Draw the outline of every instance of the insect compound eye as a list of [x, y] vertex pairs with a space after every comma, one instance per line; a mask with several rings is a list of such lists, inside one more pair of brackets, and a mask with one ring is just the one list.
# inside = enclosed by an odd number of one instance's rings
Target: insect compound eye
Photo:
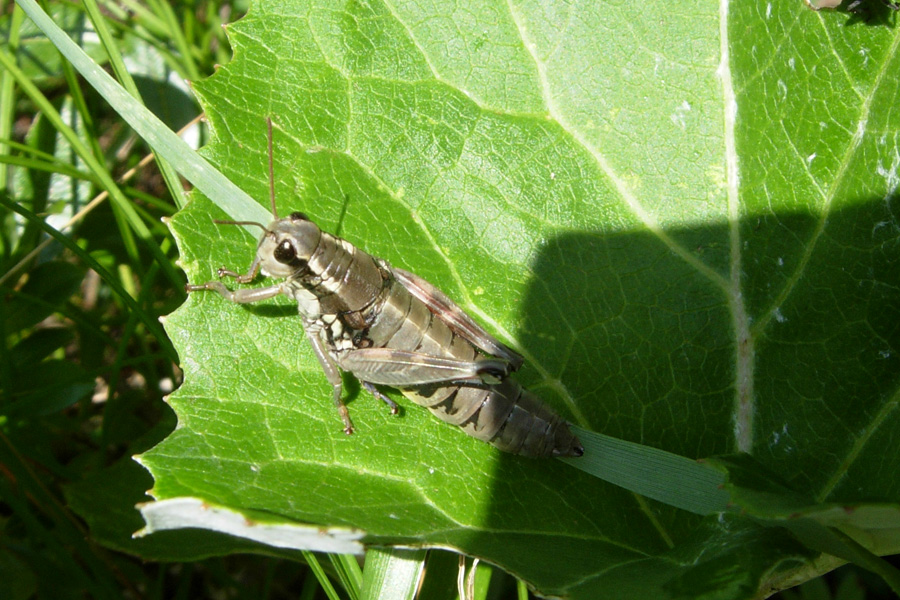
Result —
[[275, 259], [282, 264], [291, 264], [296, 258], [296, 251], [292, 244], [288, 240], [284, 240], [276, 247], [273, 253]]
[[294, 212], [290, 214], [290, 219], [295, 222], [300, 221], [309, 221], [308, 217], [305, 213], [301, 212]]

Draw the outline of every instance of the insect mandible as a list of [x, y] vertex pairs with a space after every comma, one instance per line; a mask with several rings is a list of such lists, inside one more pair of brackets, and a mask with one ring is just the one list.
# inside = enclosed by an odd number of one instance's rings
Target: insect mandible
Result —
[[268, 119], [269, 186], [273, 221], [267, 226], [257, 222], [215, 221], [220, 224], [254, 225], [263, 230], [254, 259], [245, 275], [220, 267], [218, 277], [229, 277], [244, 285], [260, 275], [282, 280], [268, 287], [230, 290], [220, 281], [185, 285], [186, 292], [210, 290], [235, 303], [253, 303], [284, 294], [296, 301], [307, 338], [333, 390], [333, 399], [349, 435], [354, 427], [342, 398], [341, 369], [354, 375], [362, 386], [397, 412], [396, 404], [376, 388], [377, 384], [397, 388], [410, 400], [428, 408], [441, 420], [461, 427], [467, 434], [505, 451], [526, 456], [581, 456], [584, 448], [563, 419], [509, 375], [523, 364], [523, 358], [493, 337], [442, 292], [422, 278], [368, 254], [344, 240], [322, 231], [300, 211], [279, 219], [275, 206], [271, 119]]

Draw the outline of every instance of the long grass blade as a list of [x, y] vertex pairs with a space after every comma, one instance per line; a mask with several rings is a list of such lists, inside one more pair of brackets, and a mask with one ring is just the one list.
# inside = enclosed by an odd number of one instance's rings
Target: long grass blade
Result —
[[324, 570], [313, 552], [304, 550], [302, 553], [309, 566], [329, 600], [341, 600], [338, 594]]
[[134, 99], [69, 38], [37, 4], [34, 0], [17, 0], [18, 4], [82, 75], [111, 105], [120, 115], [151, 147], [158, 154], [177, 167], [178, 171], [233, 219], [244, 221], [267, 221], [271, 218], [266, 209], [227, 179], [169, 129], [145, 107]]
[[[14, 80], [10, 73], [5, 71], [0, 74], [0, 155], [5, 155], [9, 153], [10, 147], [7, 141], [11, 136], [15, 112], [14, 91]], [[24, 14], [20, 8], [16, 6], [9, 17], [8, 26], [8, 35], [7, 48], [14, 56], [18, 47], [20, 32], [20, 28], [24, 18]], [[0, 189], [7, 189], [7, 182], [8, 174], [6, 169], [0, 169]]]
[[329, 557], [350, 600], [359, 600], [363, 576], [362, 571], [357, 561], [357, 556], [350, 554], [330, 554]]
[[[174, 285], [180, 286], [181, 280], [170, 261], [160, 250], [146, 225], [139, 217], [130, 202], [118, 187], [105, 167], [98, 161], [72, 128], [67, 125], [50, 102], [17, 66], [12, 57], [5, 52], [0, 51], [0, 64], [11, 73], [22, 91], [26, 93], [58, 131], [64, 136], [72, 148], [85, 163], [90, 171], [96, 176], [127, 219], [130, 227], [142, 240]], [[131, 102], [137, 102], [131, 98]]]
[[572, 459], [559, 459], [574, 467], [614, 484], [651, 499], [698, 514], [705, 515], [724, 511], [728, 508], [729, 494], [720, 487], [725, 481], [724, 474], [694, 460], [647, 446], [607, 436], [574, 427], [585, 448], [584, 456]]
[[[95, 0], [84, 0], [83, 4], [87, 12], [110, 61], [110, 63], [117, 78], [133, 97], [140, 101], [141, 97], [138, 89], [126, 66], [119, 50], [118, 45], [114, 40]], [[176, 172], [164, 159], [157, 157], [156, 161], [170, 194], [177, 206], [182, 207], [186, 202], [184, 191]], [[188, 55], [185, 60], [192, 64], [192, 58]]]

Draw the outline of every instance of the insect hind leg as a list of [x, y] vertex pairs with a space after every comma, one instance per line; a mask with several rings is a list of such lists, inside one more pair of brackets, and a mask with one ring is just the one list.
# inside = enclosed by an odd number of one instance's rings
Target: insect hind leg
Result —
[[399, 413], [399, 406], [394, 401], [378, 390], [374, 384], [367, 381], [360, 380], [361, 386], [374, 396], [385, 403], [390, 407], [391, 413], [395, 415]]

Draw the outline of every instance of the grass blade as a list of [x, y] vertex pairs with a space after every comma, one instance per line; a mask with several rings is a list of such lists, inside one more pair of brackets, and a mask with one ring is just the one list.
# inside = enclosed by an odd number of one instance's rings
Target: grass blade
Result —
[[140, 319], [160, 344], [161, 348], [172, 361], [177, 361], [177, 355], [168, 338], [156, 318], [145, 311], [137, 302], [121, 285], [115, 276], [98, 263], [93, 257], [67, 236], [59, 232], [28, 210], [0, 196], [0, 204], [18, 213], [30, 221], [35, 223], [47, 233], [66, 247], [100, 275], [109, 286]]
[[361, 600], [409, 600], [414, 599], [423, 570], [426, 551], [394, 548], [371, 548], [367, 550], [363, 578]]
[[244, 221], [267, 221], [271, 215], [248, 195], [228, 180], [167, 127], [145, 107], [134, 99], [62, 31], [34, 0], [17, 0], [18, 4], [82, 75], [110, 104], [120, 115], [150, 146], [155, 152], [177, 167], [178, 172], [220, 207], [232, 219]]
[[313, 552], [304, 550], [302, 553], [309, 566], [329, 600], [341, 600], [327, 575]]
[[329, 557], [334, 567], [343, 586], [351, 600], [358, 600], [362, 583], [363, 576], [355, 555], [351, 554], [330, 554]]
[[[141, 100], [140, 93], [123, 60], [117, 45], [114, 40], [95, 0], [85, 0], [84, 6], [107, 54], [114, 72], [119, 80], [134, 98]], [[182, 207], [186, 202], [185, 194], [175, 170], [163, 159], [156, 156], [156, 161], [168, 189], [177, 206]], [[186, 60], [190, 62], [190, 56], [185, 56]]]
[[67, 125], [50, 102], [17, 66], [12, 56], [5, 52], [0, 52], [0, 63], [15, 79], [20, 88], [26, 93], [57, 130], [64, 136], [73, 149], [98, 179], [126, 218], [130, 227], [144, 242], [154, 257], [160, 264], [167, 276], [176, 286], [180, 286], [182, 280], [175, 270], [170, 261], [161, 251], [144, 222], [139, 217], [128, 199], [121, 191], [103, 164], [101, 164], [72, 128]]
[[726, 481], [723, 474], [694, 460], [650, 447], [573, 427], [585, 447], [585, 456], [573, 459], [559, 459], [574, 467], [614, 484], [646, 497], [698, 514], [705, 515], [726, 510], [729, 498], [728, 493], [719, 487]]

